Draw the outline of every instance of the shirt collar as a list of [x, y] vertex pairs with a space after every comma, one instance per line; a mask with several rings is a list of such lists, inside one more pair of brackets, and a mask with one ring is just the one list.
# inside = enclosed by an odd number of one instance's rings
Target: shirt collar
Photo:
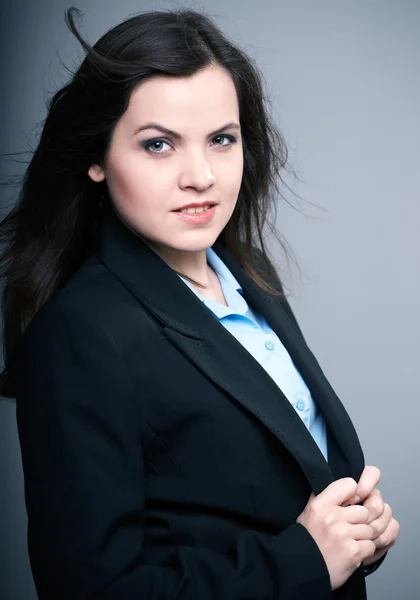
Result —
[[218, 319], [234, 314], [238, 314], [245, 315], [248, 310], [248, 306], [245, 300], [241, 295], [242, 287], [223, 262], [212, 248], [206, 249], [207, 262], [218, 275], [222, 290], [228, 306], [223, 305], [200, 294], [191, 283], [181, 276], [180, 277], [186, 284], [207, 307], [215, 314]]

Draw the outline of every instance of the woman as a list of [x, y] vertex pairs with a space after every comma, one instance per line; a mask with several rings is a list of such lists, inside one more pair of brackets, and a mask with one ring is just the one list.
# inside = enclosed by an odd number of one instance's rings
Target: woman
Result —
[[242, 51], [225, 38], [210, 20], [194, 11], [158, 12], [131, 17], [104, 35], [91, 49], [77, 33], [71, 8], [67, 15], [69, 25], [88, 53], [69, 83], [52, 98], [38, 147], [26, 172], [18, 204], [2, 224], [2, 237], [10, 243], [3, 256], [6, 366], [2, 382], [3, 394], [16, 395], [18, 424], [24, 472], [30, 561], [39, 598], [59, 600], [151, 598], [217, 600], [365, 598], [365, 574], [378, 566], [398, 535], [398, 524], [377, 488], [379, 470], [364, 467], [363, 453], [350, 420], [306, 344], [264, 247], [262, 231], [287, 157], [282, 138], [266, 114], [259, 73]]

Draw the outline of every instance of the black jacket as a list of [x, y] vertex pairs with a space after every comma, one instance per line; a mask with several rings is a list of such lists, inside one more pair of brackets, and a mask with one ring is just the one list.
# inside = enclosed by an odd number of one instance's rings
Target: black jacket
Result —
[[219, 242], [212, 247], [242, 285], [245, 300], [264, 317], [283, 342], [324, 415], [328, 429], [329, 465], [287, 398], [261, 366], [219, 322], [170, 267], [125, 226], [110, 209], [105, 210], [97, 249], [64, 287], [40, 309], [23, 336], [17, 363], [17, 417], [24, 472], [30, 563], [40, 600], [301, 600], [318, 599], [363, 600], [366, 596], [363, 569], [359, 568], [344, 586], [332, 594], [325, 562], [311, 535], [296, 521], [313, 489], [318, 494], [333, 480], [347, 475], [358, 479], [364, 467], [363, 455], [352, 423], [306, 343], [286, 300], [263, 293]]

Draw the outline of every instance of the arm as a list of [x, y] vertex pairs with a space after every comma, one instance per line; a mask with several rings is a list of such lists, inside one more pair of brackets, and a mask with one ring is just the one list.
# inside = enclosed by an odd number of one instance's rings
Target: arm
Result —
[[157, 565], [146, 565], [142, 556], [145, 510], [145, 485], [139, 423], [130, 376], [117, 346], [103, 327], [82, 321], [82, 315], [67, 321], [60, 315], [43, 312], [31, 324], [24, 337], [18, 360], [17, 418], [25, 480], [25, 497], [28, 516], [28, 542], [31, 567], [40, 600], [115, 600], [163, 599], [192, 600], [211, 600], [306, 599], [310, 596], [325, 600], [331, 598], [329, 573], [321, 553], [313, 538], [302, 525], [295, 523], [276, 536], [250, 530], [245, 531], [234, 540], [229, 555], [221, 555], [208, 549], [185, 546], [175, 548], [170, 561]]
[[[283, 287], [279, 277], [273, 265], [266, 262], [260, 249], [254, 248], [254, 265], [258, 271], [260, 271], [283, 296], [281, 300], [284, 309], [292, 322], [299, 331], [303, 335], [295, 316], [284, 294]], [[386, 557], [386, 553], [378, 559], [373, 562], [367, 560], [364, 569], [364, 575], [367, 576], [375, 572], [380, 566]], [[364, 500], [368, 495], [368, 491], [371, 492], [370, 486], [369, 489], [364, 491]], [[362, 483], [363, 487], [365, 484], [364, 479]], [[373, 485], [374, 485], [378, 482], [375, 481]]]

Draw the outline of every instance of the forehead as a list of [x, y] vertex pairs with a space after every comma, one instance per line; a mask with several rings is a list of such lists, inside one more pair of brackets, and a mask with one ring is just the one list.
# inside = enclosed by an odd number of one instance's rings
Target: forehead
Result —
[[127, 124], [134, 127], [138, 126], [147, 121], [156, 121], [172, 129], [186, 132], [191, 129], [215, 129], [227, 122], [239, 119], [239, 108], [235, 86], [228, 72], [219, 66], [212, 65], [190, 76], [184, 77], [160, 76], [153, 77], [141, 83], [133, 92], [124, 118]]

